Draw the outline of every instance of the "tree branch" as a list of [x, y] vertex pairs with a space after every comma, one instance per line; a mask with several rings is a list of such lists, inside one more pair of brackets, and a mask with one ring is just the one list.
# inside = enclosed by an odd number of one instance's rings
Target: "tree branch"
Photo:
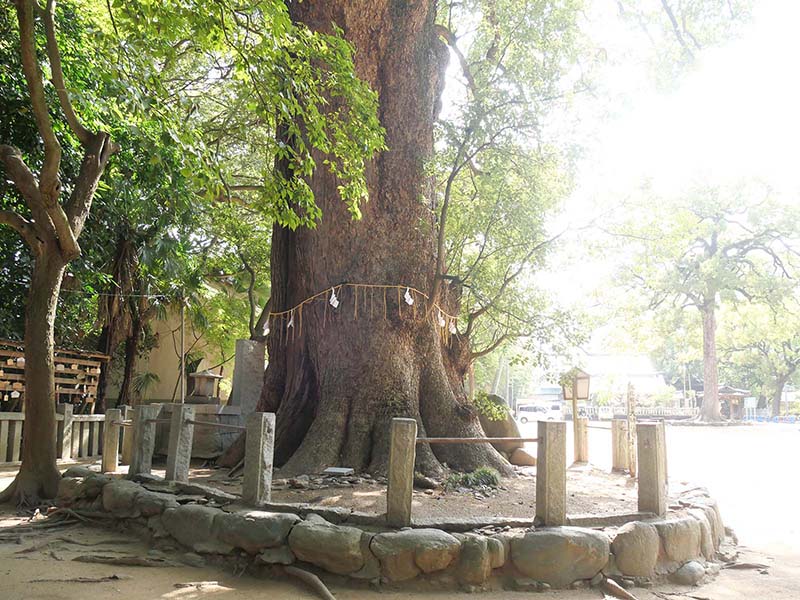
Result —
[[470, 353], [470, 363], [494, 351], [504, 342], [510, 337], [508, 333], [503, 334], [487, 347], [481, 350]]
[[674, 32], [677, 39], [690, 59], [694, 60], [694, 54], [682, 35], [680, 26], [667, 0], [661, 0], [661, 4], [671, 23]]
[[457, 39], [454, 33], [444, 26], [437, 24], [435, 30], [445, 41], [455, 54], [459, 62], [463, 74], [474, 97], [477, 97], [477, 87], [468, 62], [466, 58], [457, 45]]
[[242, 263], [249, 276], [249, 283], [247, 291], [249, 310], [249, 317], [248, 322], [251, 338], [256, 335], [255, 324], [256, 326], [256, 311], [255, 294], [254, 292], [256, 280], [256, 275], [254, 270], [247, 261], [241, 252], [239, 255]]
[[54, 238], [56, 234], [52, 221], [44, 205], [36, 178], [25, 163], [19, 150], [11, 146], [5, 145], [0, 145], [0, 160], [5, 167], [6, 174], [19, 190], [30, 210], [33, 218], [31, 225], [36, 229], [38, 238]]
[[469, 320], [473, 321], [486, 312], [501, 298], [507, 288], [522, 272], [528, 261], [537, 251], [560, 238], [564, 233], [563, 231], [558, 234], [531, 247], [517, 267], [517, 269], [507, 275], [497, 292], [491, 300], [469, 315]]
[[119, 146], [113, 142], [108, 133], [100, 132], [91, 136], [90, 143], [86, 148], [74, 189], [64, 208], [70, 229], [76, 239], [80, 236], [90, 211], [92, 201], [100, 179], [111, 155], [119, 150]]
[[55, 135], [50, 118], [42, 81], [41, 73], [36, 55], [34, 23], [34, 0], [15, 0], [20, 34], [20, 51], [23, 69], [28, 89], [31, 99], [31, 105], [38, 131], [43, 140], [45, 149], [43, 166], [41, 171], [39, 187], [42, 196], [46, 198], [58, 199], [61, 185], [59, 177], [61, 154], [61, 147]]
[[57, 44], [54, 19], [55, 7], [55, 0], [47, 0], [46, 8], [42, 13], [45, 28], [47, 53], [52, 75], [52, 82], [55, 88], [68, 125], [84, 147], [89, 144], [92, 136], [91, 132], [82, 125], [74, 110], [67, 91], [62, 68], [60, 55]]
[[33, 201], [40, 201], [38, 183], [35, 176], [26, 165], [19, 150], [13, 146], [7, 145], [0, 145], [0, 160], [4, 164], [6, 172], [9, 178], [15, 185], [22, 195], [28, 205]]
[[0, 212], [0, 225], [6, 225], [15, 229], [30, 247], [35, 256], [38, 256], [41, 251], [41, 240], [37, 237], [35, 228], [31, 222], [15, 212], [4, 210]]

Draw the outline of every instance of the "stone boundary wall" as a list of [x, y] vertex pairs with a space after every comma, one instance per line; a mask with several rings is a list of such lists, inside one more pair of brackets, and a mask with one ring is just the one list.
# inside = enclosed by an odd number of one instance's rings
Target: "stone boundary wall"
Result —
[[713, 562], [726, 533], [715, 501], [699, 488], [678, 499], [683, 509], [665, 518], [630, 522], [618, 528], [610, 527], [600, 530], [572, 526], [518, 529], [496, 526], [493, 532], [453, 533], [434, 528], [404, 528], [396, 531], [384, 527], [335, 524], [315, 513], [272, 512], [241, 508], [238, 497], [202, 485], [163, 481], [151, 476], [139, 476], [138, 482], [96, 473], [80, 466], [67, 469], [59, 485], [58, 505], [88, 512], [109, 514], [154, 543], [174, 541], [195, 553], [231, 559], [251, 567], [302, 564], [317, 570], [375, 584], [419, 581], [474, 590], [497, 588], [532, 590], [578, 587], [608, 577], [625, 584], [650, 582], [668, 576], [680, 583], [693, 584], [720, 569]]

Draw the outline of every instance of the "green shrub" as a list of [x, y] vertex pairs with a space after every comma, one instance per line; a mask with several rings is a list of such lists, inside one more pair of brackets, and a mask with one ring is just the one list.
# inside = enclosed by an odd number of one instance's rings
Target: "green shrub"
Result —
[[478, 412], [486, 417], [491, 421], [498, 421], [506, 419], [510, 412], [507, 405], [494, 399], [495, 397], [484, 392], [479, 392], [475, 394], [473, 402]]
[[483, 466], [469, 473], [453, 473], [449, 475], [445, 483], [445, 488], [449, 489], [461, 487], [470, 488], [475, 488], [483, 486], [494, 487], [498, 487], [500, 483], [500, 475], [494, 468]]

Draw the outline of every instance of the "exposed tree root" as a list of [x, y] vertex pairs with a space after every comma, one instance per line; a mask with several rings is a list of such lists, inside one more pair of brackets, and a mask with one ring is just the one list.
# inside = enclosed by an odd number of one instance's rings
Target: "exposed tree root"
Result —
[[139, 556], [117, 556], [95, 555], [90, 554], [88, 555], [80, 555], [71, 560], [78, 562], [105, 564], [113, 565], [130, 566], [155, 567], [166, 567], [179, 566], [179, 564], [165, 559]]
[[335, 597], [318, 577], [312, 573], [296, 567], [291, 566], [287, 566], [283, 568], [287, 574], [299, 579], [325, 600], [336, 600]]
[[100, 577], [79, 577], [62, 579], [56, 578], [46, 578], [29, 580], [29, 583], [101, 583], [105, 582], [126, 580], [133, 579], [133, 577], [128, 575], [112, 574], [112, 575]]
[[17, 551], [16, 554], [21, 554], [30, 553], [48, 548], [50, 545], [62, 543], [84, 547], [111, 545], [131, 544], [136, 542], [132, 540], [117, 539], [111, 540], [101, 540], [97, 542], [86, 542], [75, 540], [65, 536], [59, 536]]
[[605, 578], [600, 586], [605, 592], [614, 597], [624, 600], [638, 600], [638, 598], [623, 588], [613, 580]]

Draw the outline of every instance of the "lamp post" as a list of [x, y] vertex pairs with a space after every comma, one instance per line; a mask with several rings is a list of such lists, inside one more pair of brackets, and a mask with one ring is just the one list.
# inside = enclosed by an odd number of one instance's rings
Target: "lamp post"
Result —
[[578, 401], [588, 401], [589, 397], [589, 390], [590, 378], [589, 374], [577, 368], [573, 368], [562, 377], [562, 389], [565, 401], [571, 401], [572, 409], [573, 431], [575, 456], [580, 456], [579, 446], [580, 442], [578, 432]]

